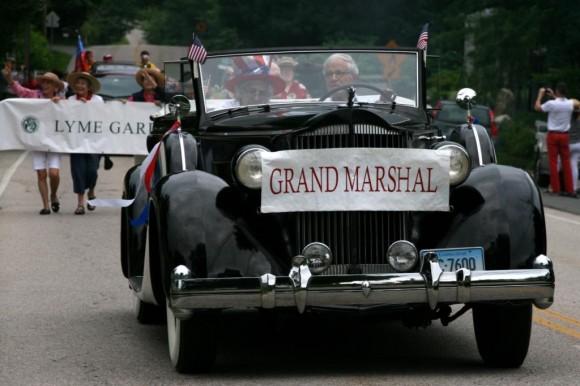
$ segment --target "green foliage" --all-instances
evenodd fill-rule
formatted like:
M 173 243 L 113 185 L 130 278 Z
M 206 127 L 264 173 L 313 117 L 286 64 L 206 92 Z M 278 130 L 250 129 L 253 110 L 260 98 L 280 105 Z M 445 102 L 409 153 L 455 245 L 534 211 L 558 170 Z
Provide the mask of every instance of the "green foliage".
M 568 83 L 570 97 L 580 97 L 580 52 L 577 48 L 577 22 L 580 18 L 580 2 L 571 0 L 544 0 L 541 4 L 532 0 L 482 0 L 474 3 L 461 0 L 366 0 L 361 2 L 328 0 L 174 0 L 170 2 L 147 0 L 57 0 L 46 1 L 20 0 L 0 9 L 0 55 L 15 54 L 20 63 L 24 63 L 27 50 L 26 30 L 35 31 L 30 36 L 54 34 L 54 41 L 61 44 L 64 32 L 69 34 L 68 44 L 75 45 L 77 32 L 81 34 L 86 45 L 121 43 L 125 33 L 138 24 L 142 26 L 148 43 L 163 45 L 189 45 L 193 32 L 198 34 L 209 51 L 245 47 L 306 46 L 348 46 L 385 45 L 392 40 L 400 47 L 414 47 L 423 24 L 429 22 L 429 55 L 439 57 L 436 68 L 431 65 L 435 60 L 428 59 L 428 98 L 432 101 L 453 96 L 457 89 L 467 86 L 477 90 L 481 102 L 493 106 L 499 88 L 508 88 L 515 94 L 517 109 L 529 109 L 539 85 L 553 86 L 558 80 Z M 30 48 L 31 61 L 36 65 L 45 65 L 46 51 L 38 39 Z M 44 30 L 45 15 L 53 10 L 60 18 L 60 28 Z
M 534 113 L 528 113 L 526 114 L 520 114 L 513 120 L 502 123 L 499 134 L 500 141 L 496 147 L 496 153 L 499 163 L 513 166 L 527 170 L 532 170 L 533 168 L 535 153 L 534 155 L 535 135 L 536 130 L 533 122 L 539 117 Z

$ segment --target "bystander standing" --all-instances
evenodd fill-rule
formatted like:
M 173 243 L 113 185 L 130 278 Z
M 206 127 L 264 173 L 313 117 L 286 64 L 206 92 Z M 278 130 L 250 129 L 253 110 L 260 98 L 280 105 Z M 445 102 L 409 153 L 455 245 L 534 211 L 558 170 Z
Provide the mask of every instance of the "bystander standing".
M 566 97 L 566 87 L 565 83 L 561 82 L 556 85 L 554 92 L 553 90 L 540 87 L 534 107 L 536 111 L 548 113 L 548 117 L 547 126 L 548 130 L 547 137 L 547 143 L 550 173 L 550 183 L 553 193 L 567 196 L 577 198 L 577 195 L 573 188 L 572 173 L 570 163 L 569 131 L 572 113 L 574 109 L 574 102 Z M 564 178 L 565 193 L 561 191 L 558 169 L 558 157 L 560 157 Z M 542 99 L 546 95 L 555 99 L 549 100 L 542 104 Z

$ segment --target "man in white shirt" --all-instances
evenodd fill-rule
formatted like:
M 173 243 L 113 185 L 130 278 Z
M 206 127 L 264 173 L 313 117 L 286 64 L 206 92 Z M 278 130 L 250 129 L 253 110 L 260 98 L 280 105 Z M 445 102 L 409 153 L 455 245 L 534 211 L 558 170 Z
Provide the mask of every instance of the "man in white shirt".
M 573 188 L 572 173 L 570 164 L 569 133 L 571 117 L 574 109 L 574 102 L 566 97 L 566 85 L 561 82 L 556 85 L 554 92 L 550 89 L 540 88 L 538 94 L 535 105 L 535 110 L 541 112 L 548 112 L 548 117 L 547 128 L 548 126 L 547 143 L 550 173 L 550 184 L 554 193 L 576 198 L 578 198 Z M 558 168 L 558 157 L 560 157 L 564 178 L 564 182 L 566 193 L 561 192 Z M 544 95 L 554 98 L 542 104 L 541 102 Z

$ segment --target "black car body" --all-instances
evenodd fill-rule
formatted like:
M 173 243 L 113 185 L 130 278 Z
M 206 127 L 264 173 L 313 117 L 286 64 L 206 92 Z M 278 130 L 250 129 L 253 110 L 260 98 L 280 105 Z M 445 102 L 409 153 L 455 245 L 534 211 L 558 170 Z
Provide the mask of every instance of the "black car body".
M 388 314 L 412 326 L 427 326 L 436 318 L 447 324 L 452 318 L 450 305 L 465 305 L 462 312 L 472 307 L 478 348 L 486 364 L 516 368 L 524 361 L 529 342 L 533 304 L 543 309 L 552 305 L 555 281 L 551 261 L 546 255 L 546 233 L 541 195 L 530 176 L 523 170 L 497 164 L 493 145 L 484 126 L 466 123 L 455 128 L 447 140 L 433 123 L 426 102 L 424 51 L 415 49 L 390 49 L 382 48 L 341 49 L 243 50 L 211 53 L 204 65 L 183 60 L 165 64 L 168 83 L 172 88 L 191 78 L 194 99 L 176 96 L 168 106 L 171 114 L 155 118 L 155 130 L 148 144 L 151 153 L 146 161 L 127 172 L 123 197 L 136 201 L 122 211 L 121 263 L 134 295 L 136 317 L 146 323 L 166 314 L 171 361 L 180 372 L 207 372 L 215 360 L 217 322 L 221 310 L 254 308 L 301 314 L 331 313 Z M 236 63 L 267 57 L 266 61 L 285 56 L 294 57 L 296 77 L 310 92 L 308 99 L 272 99 L 264 104 L 239 106 L 227 88 Z M 348 99 L 335 101 L 328 97 L 340 91 L 326 91 L 323 64 L 327 57 L 338 52 L 349 54 L 358 63 L 359 75 L 355 83 L 339 87 Z M 464 89 L 458 96 L 460 104 L 473 108 L 473 92 Z M 398 62 L 400 74 L 396 79 L 386 77 L 385 65 Z M 131 223 L 148 213 L 147 222 Z

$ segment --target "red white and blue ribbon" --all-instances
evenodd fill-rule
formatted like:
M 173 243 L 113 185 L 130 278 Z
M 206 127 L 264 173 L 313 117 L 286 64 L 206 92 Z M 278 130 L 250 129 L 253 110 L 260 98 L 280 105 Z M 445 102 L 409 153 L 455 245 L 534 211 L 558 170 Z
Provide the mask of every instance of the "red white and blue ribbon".
M 140 171 L 140 178 L 135 197 L 137 197 L 142 189 L 146 189 L 147 193 L 151 191 L 154 172 L 161 145 L 166 137 L 172 133 L 176 132 L 180 127 L 180 122 L 176 121 L 168 131 L 164 135 L 160 141 L 155 145 L 142 164 Z M 93 199 L 88 201 L 89 204 L 94 206 L 111 207 L 127 207 L 134 203 L 134 199 Z

